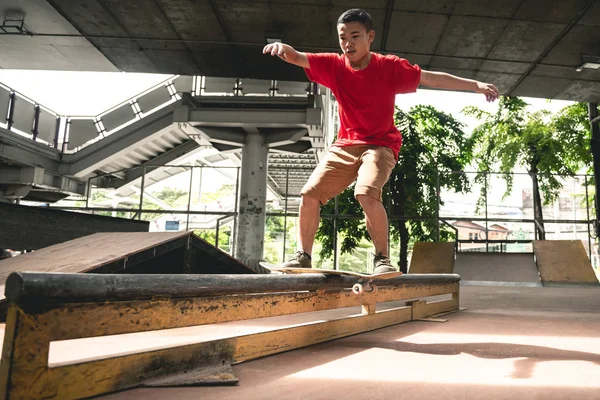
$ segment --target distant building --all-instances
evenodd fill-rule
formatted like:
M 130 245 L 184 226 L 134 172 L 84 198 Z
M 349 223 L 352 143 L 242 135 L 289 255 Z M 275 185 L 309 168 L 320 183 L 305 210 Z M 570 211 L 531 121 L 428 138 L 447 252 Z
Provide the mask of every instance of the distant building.
M 494 224 L 488 227 L 489 240 L 507 240 L 509 235 L 512 231 L 498 224 Z
M 458 221 L 452 224 L 452 225 L 458 229 L 458 240 L 486 240 L 486 231 L 485 226 L 469 221 Z M 488 227 L 488 240 L 506 240 L 511 232 L 512 231 L 498 224 L 494 224 Z

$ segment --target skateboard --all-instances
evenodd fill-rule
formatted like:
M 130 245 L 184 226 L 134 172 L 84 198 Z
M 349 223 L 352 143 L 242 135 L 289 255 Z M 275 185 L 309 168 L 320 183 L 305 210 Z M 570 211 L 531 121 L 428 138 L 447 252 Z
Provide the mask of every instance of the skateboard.
M 374 280 L 384 280 L 393 278 L 402 275 L 400 271 L 378 274 L 365 274 L 347 271 L 332 270 L 309 268 L 284 268 L 265 262 L 258 263 L 263 267 L 273 272 L 279 272 L 285 274 L 314 274 L 333 275 L 354 277 L 358 279 L 357 283 L 353 285 L 352 292 L 357 295 L 363 294 L 364 292 L 373 293 L 377 291 L 377 286 L 371 283 Z

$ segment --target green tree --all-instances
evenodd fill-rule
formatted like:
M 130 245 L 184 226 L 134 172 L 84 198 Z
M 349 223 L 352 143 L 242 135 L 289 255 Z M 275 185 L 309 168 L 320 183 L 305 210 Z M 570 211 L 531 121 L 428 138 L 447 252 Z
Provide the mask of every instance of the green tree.
M 518 167 L 526 167 L 532 180 L 534 209 L 534 219 L 540 221 L 536 228 L 540 239 L 545 240 L 541 194 L 545 195 L 543 205 L 548 205 L 557 199 L 562 183 L 556 175 L 571 176 L 590 161 L 589 146 L 589 123 L 587 119 L 587 111 L 584 104 L 575 104 L 565 108 L 553 116 L 547 111 L 528 112 L 525 108 L 529 105 L 518 97 L 505 97 L 500 99 L 498 111 L 493 115 L 474 107 L 467 107 L 464 113 L 475 117 L 483 122 L 473 131 L 473 137 L 478 141 L 474 156 L 480 173 L 475 180 L 480 183 L 486 179 L 486 172 L 497 168 L 502 174 L 507 185 L 505 196 L 509 195 L 513 185 L 513 171 Z M 478 204 L 485 197 L 483 191 Z
M 466 175 L 462 172 L 472 159 L 475 140 L 467 136 L 463 130 L 463 124 L 451 116 L 430 106 L 415 106 L 407 113 L 397 109 L 395 120 L 403 135 L 403 147 L 399 155 L 399 161 L 392 173 L 387 193 L 391 198 L 390 215 L 404 218 L 391 220 L 391 234 L 400 240 L 400 249 L 399 262 L 401 271 L 408 272 L 408 245 L 417 241 L 448 241 L 453 233 L 446 229 L 440 229 L 438 239 L 438 211 L 443 202 L 439 197 L 438 190 L 444 189 L 465 192 L 469 189 L 469 181 Z M 427 219 L 419 220 L 410 218 L 419 216 Z
M 224 184 L 218 188 L 215 192 L 207 192 L 202 194 L 202 203 L 210 203 L 215 202 L 223 198 L 232 197 L 235 195 L 235 186 L 232 184 Z M 193 199 L 194 202 L 197 199 Z
M 215 246 L 226 251 L 230 251 L 231 231 L 231 227 L 225 226 L 220 229 L 219 234 L 219 242 L 217 246 L 216 241 L 216 229 L 196 229 L 193 233 L 210 244 Z
M 174 207 L 178 205 L 178 204 L 184 196 L 187 203 L 188 192 L 181 190 L 177 188 L 166 186 L 159 192 L 155 195 L 157 198 Z
M 469 187 L 469 181 L 462 171 L 471 160 L 475 141 L 465 135 L 462 124 L 451 116 L 430 106 L 416 106 L 405 112 L 396 108 L 395 122 L 403 134 L 403 147 L 399 155 L 399 161 L 391 174 L 389 182 L 384 189 L 383 200 L 385 205 L 389 205 L 391 237 L 400 241 L 399 263 L 401 271 L 406 272 L 408 267 L 408 253 L 409 243 L 417 241 L 437 241 L 438 187 L 460 191 L 466 191 Z M 337 228 L 343 238 L 341 248 L 342 254 L 351 251 L 357 247 L 363 238 L 368 237 L 360 206 L 353 195 L 353 189 L 349 188 L 338 196 L 338 212 L 351 217 L 339 219 Z M 321 258 L 331 256 L 333 248 L 333 219 L 323 218 L 316 237 L 324 245 L 320 254 Z M 323 207 L 322 214 L 334 214 L 334 201 Z M 452 233 L 444 229 L 440 229 L 440 240 L 448 240 Z

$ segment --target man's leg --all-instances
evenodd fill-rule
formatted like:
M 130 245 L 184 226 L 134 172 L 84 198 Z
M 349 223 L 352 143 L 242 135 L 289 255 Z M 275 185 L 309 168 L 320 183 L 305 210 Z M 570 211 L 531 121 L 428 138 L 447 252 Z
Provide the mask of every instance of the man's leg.
M 375 253 L 389 258 L 388 251 L 388 227 L 389 223 L 386 211 L 381 201 L 367 195 L 358 195 L 356 196 L 364 211 L 365 215 L 367 229 L 375 248 Z
M 315 236 L 319 226 L 320 218 L 320 207 L 321 205 L 319 200 L 313 197 L 303 195 L 299 211 L 299 249 L 311 255 Z
M 361 157 L 361 165 L 358 172 L 358 177 L 355 191 L 355 195 L 364 210 L 365 214 L 367 229 L 375 248 L 375 273 L 388 272 L 397 270 L 390 263 L 388 251 L 388 237 L 389 223 L 386 211 L 382 203 L 382 189 L 389 178 L 391 172 L 396 164 L 396 160 L 393 153 L 389 148 L 383 147 L 372 147 L 365 151 Z
M 359 159 L 354 153 L 358 152 L 362 154 L 362 150 L 356 152 L 352 149 L 332 147 L 313 172 L 301 192 L 302 198 L 299 215 L 299 235 L 298 252 L 287 262 L 282 265 L 286 267 L 310 267 L 314 238 L 319 226 L 320 218 L 320 206 L 326 204 L 328 200 L 334 197 L 350 185 L 356 178 L 359 165 Z

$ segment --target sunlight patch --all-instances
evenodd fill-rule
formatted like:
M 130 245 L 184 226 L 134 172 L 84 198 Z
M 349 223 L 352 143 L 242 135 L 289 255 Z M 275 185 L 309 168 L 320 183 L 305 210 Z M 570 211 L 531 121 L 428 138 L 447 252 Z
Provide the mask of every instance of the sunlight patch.
M 340 380 L 362 382 L 387 382 L 488 385 L 499 386 L 600 388 L 600 357 L 596 357 L 594 363 L 581 360 L 562 360 L 540 359 L 528 357 L 495 358 L 492 352 L 487 359 L 463 353 L 448 355 L 439 355 L 400 351 L 389 349 L 374 348 L 290 375 L 289 378 Z

